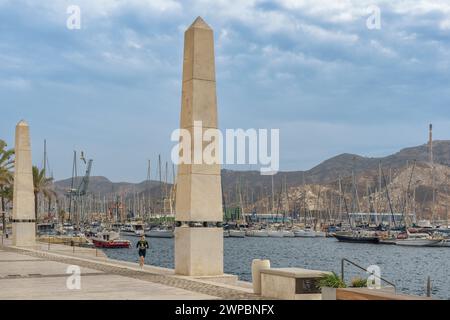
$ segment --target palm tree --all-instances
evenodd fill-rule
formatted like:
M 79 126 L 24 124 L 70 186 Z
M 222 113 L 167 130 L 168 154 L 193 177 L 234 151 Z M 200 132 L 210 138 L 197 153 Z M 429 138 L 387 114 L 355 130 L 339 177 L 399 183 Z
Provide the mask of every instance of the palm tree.
M 34 165 L 32 169 L 34 189 L 35 206 L 35 210 L 36 228 L 37 228 L 38 199 L 38 195 L 41 193 L 50 200 L 52 196 L 56 196 L 56 194 L 52 187 L 53 178 L 47 178 L 45 174 L 45 169 L 41 170 Z
M 5 201 L 6 199 L 11 200 L 12 196 L 12 188 L 13 176 L 11 170 L 14 165 L 14 161 L 12 158 L 14 154 L 14 149 L 6 149 L 7 145 L 5 141 L 0 140 L 0 201 L 1 207 L 0 207 L 2 214 L 3 234 L 6 234 Z

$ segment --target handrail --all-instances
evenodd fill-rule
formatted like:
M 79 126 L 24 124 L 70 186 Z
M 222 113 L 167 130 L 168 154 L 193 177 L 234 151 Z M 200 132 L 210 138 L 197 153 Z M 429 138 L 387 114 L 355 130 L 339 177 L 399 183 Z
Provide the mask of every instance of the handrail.
M 344 280 L 344 272 L 345 262 L 346 262 L 366 272 L 368 270 L 348 259 L 344 258 L 341 261 L 341 278 L 343 282 Z M 373 273 L 371 274 L 376 277 L 385 282 L 393 287 L 396 292 L 396 285 L 391 282 Z

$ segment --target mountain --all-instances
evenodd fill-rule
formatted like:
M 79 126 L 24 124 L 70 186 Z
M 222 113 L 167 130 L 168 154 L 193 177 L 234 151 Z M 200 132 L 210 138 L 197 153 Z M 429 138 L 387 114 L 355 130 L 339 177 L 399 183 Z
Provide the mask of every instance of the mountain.
M 280 194 L 288 188 L 289 197 L 295 202 L 301 193 L 303 185 L 307 184 L 308 202 L 312 202 L 315 197 L 319 198 L 328 192 L 329 201 L 333 201 L 332 197 L 339 196 L 338 178 L 341 177 L 342 187 L 342 192 L 347 195 L 352 193 L 352 170 L 354 170 L 357 189 L 359 190 L 361 201 L 366 201 L 363 196 L 368 192 L 372 193 L 378 190 L 379 179 L 378 172 L 379 163 L 381 164 L 384 176 L 382 180 L 383 187 L 392 181 L 394 200 L 400 203 L 409 181 L 405 178 L 411 174 L 412 163 L 416 160 L 415 175 L 420 175 L 424 179 L 412 181 L 418 190 L 418 199 L 422 200 L 421 206 L 429 206 L 431 182 L 424 177 L 430 174 L 430 167 L 428 163 L 428 145 L 423 145 L 406 148 L 385 157 L 366 157 L 358 155 L 345 153 L 331 158 L 306 171 L 290 171 L 280 172 L 273 176 L 262 176 L 259 171 L 244 171 L 222 170 L 222 182 L 225 206 L 239 206 L 243 201 L 248 207 L 260 202 L 267 206 L 272 200 L 272 178 L 274 187 L 274 198 L 281 199 Z M 121 195 L 130 198 L 136 194 L 140 196 L 150 197 L 160 204 L 163 196 L 169 194 L 171 185 L 161 184 L 157 181 L 142 182 L 136 184 L 124 182 L 112 182 L 105 177 L 90 177 L 89 192 L 96 196 L 111 198 L 116 195 Z M 434 162 L 441 168 L 439 172 L 446 175 L 450 165 L 450 140 L 433 141 L 433 148 Z M 61 196 L 71 185 L 71 179 L 54 182 L 57 191 Z M 448 184 L 441 181 L 439 188 L 444 194 L 443 188 L 449 188 Z M 79 184 L 81 177 L 75 180 L 75 187 Z
M 105 177 L 101 176 L 94 176 L 89 178 L 89 183 L 88 192 L 97 195 L 104 196 L 110 194 L 124 194 L 136 192 L 136 193 L 140 193 L 146 190 L 148 186 L 151 190 L 152 189 L 158 186 L 160 182 L 153 181 L 149 181 L 149 184 L 145 181 L 137 184 L 125 182 L 112 182 Z M 62 194 L 66 191 L 71 188 L 72 178 L 58 181 L 55 182 L 55 188 L 58 193 Z M 74 179 L 74 184 L 75 188 L 80 184 L 82 177 L 78 177 Z

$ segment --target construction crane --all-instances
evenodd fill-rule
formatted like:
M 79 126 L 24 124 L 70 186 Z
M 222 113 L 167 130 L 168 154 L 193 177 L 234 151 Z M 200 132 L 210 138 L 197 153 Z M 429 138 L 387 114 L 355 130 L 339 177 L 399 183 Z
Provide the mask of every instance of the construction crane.
M 86 172 L 79 186 L 77 191 L 79 196 L 83 196 L 86 195 L 87 189 L 88 189 L 90 176 L 93 160 L 91 159 L 89 160 L 88 160 Z
M 67 190 L 66 195 L 70 198 L 69 205 L 69 215 L 71 219 L 72 213 L 72 201 L 74 204 L 75 208 L 75 213 L 79 207 L 80 211 L 78 218 L 80 218 L 83 214 L 83 198 L 86 194 L 88 189 L 93 160 L 90 158 L 87 162 L 83 152 L 81 152 L 80 159 L 87 165 L 85 174 L 82 179 L 78 187 L 74 187 L 77 176 L 76 165 L 76 151 L 74 151 L 74 160 L 72 178 L 71 188 Z

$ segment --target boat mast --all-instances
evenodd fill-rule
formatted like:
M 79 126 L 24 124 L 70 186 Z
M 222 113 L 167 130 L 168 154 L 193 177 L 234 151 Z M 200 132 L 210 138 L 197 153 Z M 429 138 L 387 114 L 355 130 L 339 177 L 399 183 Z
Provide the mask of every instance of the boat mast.
M 429 151 L 429 161 L 431 168 L 432 191 L 432 204 L 431 211 L 432 209 L 431 216 L 431 221 L 434 222 L 432 221 L 436 218 L 435 215 L 436 198 L 435 177 L 435 169 L 433 155 L 433 145 L 432 128 L 432 124 L 430 124 L 429 127 L 429 141 L 428 145 Z
M 338 178 L 339 190 L 339 201 L 338 215 L 338 220 L 341 224 L 342 222 L 342 186 L 340 174 Z
M 396 223 L 394 214 L 391 201 L 389 194 L 388 186 L 386 182 L 386 178 L 385 177 L 382 169 L 381 169 L 383 180 L 385 185 L 386 193 L 387 198 L 390 210 L 391 211 L 392 221 L 394 225 L 394 229 L 396 227 Z

